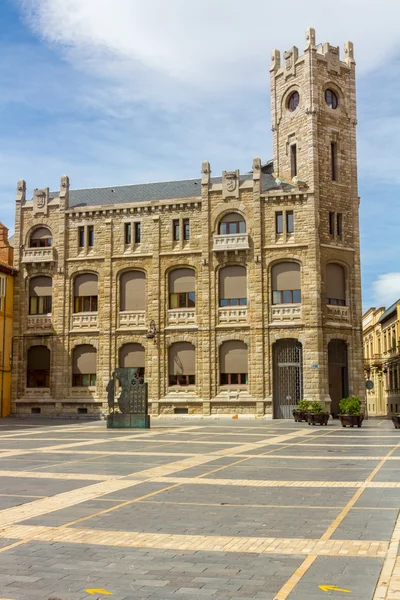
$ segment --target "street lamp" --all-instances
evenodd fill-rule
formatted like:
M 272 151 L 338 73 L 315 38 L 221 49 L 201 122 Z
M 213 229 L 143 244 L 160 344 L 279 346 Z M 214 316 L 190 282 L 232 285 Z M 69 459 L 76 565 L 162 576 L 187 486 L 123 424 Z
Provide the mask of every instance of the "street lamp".
M 154 339 L 154 344 L 156 344 L 157 343 L 156 338 L 158 331 L 156 324 L 154 320 L 151 320 L 149 326 L 149 328 L 146 334 L 146 338 L 149 339 Z

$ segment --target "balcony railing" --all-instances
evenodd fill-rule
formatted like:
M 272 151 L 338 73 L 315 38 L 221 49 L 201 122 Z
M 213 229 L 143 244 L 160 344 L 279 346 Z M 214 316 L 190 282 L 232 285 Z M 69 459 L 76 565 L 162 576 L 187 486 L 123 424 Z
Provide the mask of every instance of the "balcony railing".
M 168 310 L 168 325 L 172 326 L 181 325 L 192 325 L 196 323 L 196 312 L 195 308 L 183 308 L 179 309 L 172 309 Z
M 98 326 L 98 316 L 97 312 L 91 312 L 89 313 L 77 313 L 72 315 L 72 329 L 80 329 L 78 328 L 87 329 L 96 329 Z
M 271 322 L 279 322 L 277 323 L 286 322 L 296 322 L 301 321 L 302 317 L 302 304 L 283 304 L 281 305 L 275 305 L 271 307 Z
M 47 330 L 52 328 L 52 318 L 51 314 L 46 314 L 42 315 L 29 315 L 27 318 L 27 330 L 33 330 L 38 331 Z
M 118 324 L 119 328 L 140 328 L 146 326 L 146 315 L 145 311 L 124 311 L 119 313 L 119 317 Z
M 222 324 L 247 323 L 248 317 L 248 311 L 247 306 L 232 306 L 228 307 L 221 307 L 218 309 L 219 319 L 219 323 Z
M 249 239 L 247 233 L 242 233 L 240 234 L 214 234 L 213 241 L 213 252 L 225 251 L 249 250 Z
M 349 307 L 345 306 L 331 305 L 327 305 L 327 316 L 328 320 L 334 321 L 345 322 L 349 322 L 350 314 Z
M 44 247 L 42 248 L 26 248 L 23 250 L 22 263 L 39 263 L 54 262 L 55 260 L 54 247 Z

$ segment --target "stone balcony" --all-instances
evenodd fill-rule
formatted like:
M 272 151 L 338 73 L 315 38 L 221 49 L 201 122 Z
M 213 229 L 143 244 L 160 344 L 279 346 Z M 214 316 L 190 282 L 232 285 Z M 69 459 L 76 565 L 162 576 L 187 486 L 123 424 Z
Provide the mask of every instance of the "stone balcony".
M 170 309 L 167 316 L 168 326 L 179 326 L 196 325 L 196 312 L 195 308 L 182 308 L 180 309 Z
M 118 318 L 118 328 L 142 328 L 146 327 L 146 315 L 145 311 L 124 311 L 119 313 Z
M 214 234 L 213 239 L 213 251 L 215 252 L 226 251 L 249 250 L 249 240 L 248 233 L 242 233 L 240 234 Z
M 345 306 L 331 305 L 326 305 L 327 314 L 327 321 L 341 322 L 348 323 L 350 320 L 350 312 L 349 307 Z
M 302 320 L 302 304 L 281 304 L 279 305 L 273 305 L 271 308 L 271 323 L 296 323 Z
M 230 306 L 228 307 L 220 307 L 218 310 L 218 316 L 219 324 L 246 324 L 248 320 L 248 311 L 247 306 Z
M 55 255 L 53 247 L 44 247 L 42 248 L 25 248 L 23 251 L 22 260 L 21 262 L 26 264 L 29 263 L 44 263 L 55 262 Z
M 44 314 L 42 315 L 29 315 L 27 318 L 27 329 L 30 331 L 40 331 L 52 329 L 52 314 Z
M 72 315 L 71 325 L 73 330 L 82 329 L 88 329 L 92 330 L 97 329 L 98 325 L 98 316 L 97 312 L 90 312 L 86 313 L 77 313 Z

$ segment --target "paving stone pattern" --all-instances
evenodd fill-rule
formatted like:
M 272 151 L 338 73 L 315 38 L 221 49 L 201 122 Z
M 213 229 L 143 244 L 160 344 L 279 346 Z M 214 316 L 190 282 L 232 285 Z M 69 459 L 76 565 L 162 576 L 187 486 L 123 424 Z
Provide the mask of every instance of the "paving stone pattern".
M 400 437 L 388 421 L 367 420 L 361 429 L 344 430 L 334 420 L 325 428 L 312 428 L 293 422 L 219 418 L 183 419 L 153 420 L 151 430 L 107 431 L 103 422 L 94 423 L 0 420 L 0 600 L 82 600 L 87 599 L 138 600 L 201 599 L 226 600 L 314 600 L 341 597 L 351 600 L 398 600 L 400 596 Z M 89 589 L 103 590 L 89 596 Z M 319 586 L 338 588 L 325 591 Z

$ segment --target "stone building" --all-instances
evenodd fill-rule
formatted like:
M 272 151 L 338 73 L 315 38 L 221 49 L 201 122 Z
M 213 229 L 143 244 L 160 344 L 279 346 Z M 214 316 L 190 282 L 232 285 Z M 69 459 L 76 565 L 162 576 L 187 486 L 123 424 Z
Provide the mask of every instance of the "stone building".
M 363 338 L 365 379 L 373 382 L 373 387 L 367 391 L 367 405 L 369 416 L 384 416 L 400 412 L 400 299 L 387 309 L 382 307 L 377 309 L 373 307 L 367 310 L 363 316 Z
M 11 408 L 11 363 L 12 347 L 13 325 L 13 289 L 15 272 L 13 266 L 13 249 L 8 239 L 8 230 L 0 221 L 0 418 L 8 416 Z
M 282 57 L 274 49 L 270 71 L 273 142 L 273 161 L 263 165 L 256 157 L 248 174 L 233 170 L 212 177 L 209 163 L 204 161 L 199 179 L 88 189 L 71 190 L 68 177 L 62 176 L 60 191 L 35 190 L 32 199 L 27 199 L 25 181 L 19 181 L 16 202 L 16 263 L 17 267 L 13 413 L 98 414 L 106 409 L 106 386 L 116 366 L 141 368 L 148 383 L 152 414 L 175 413 L 245 413 L 287 418 L 299 398 L 320 399 L 337 414 L 339 398 L 348 394 L 364 396 L 362 348 L 359 234 L 356 147 L 356 111 L 355 66 L 352 43 L 346 42 L 342 60 L 338 48 L 328 44 L 316 45 L 314 29 L 308 29 L 303 56 L 295 46 Z

